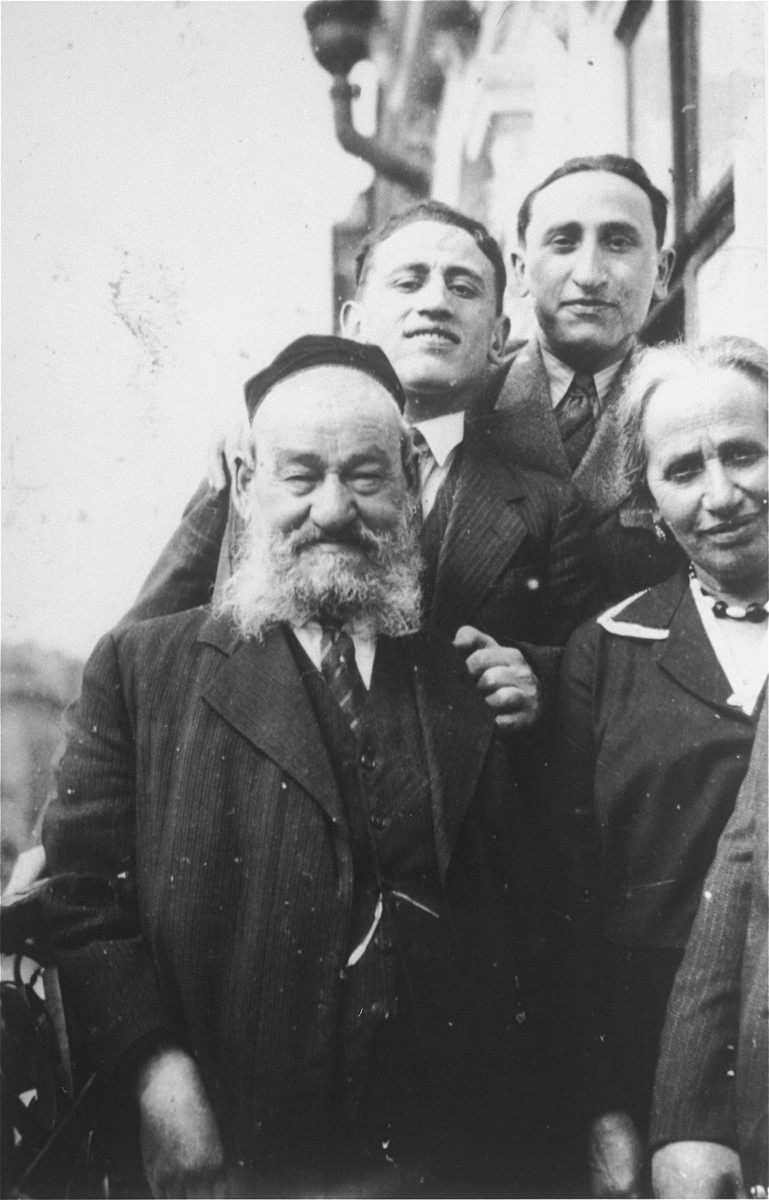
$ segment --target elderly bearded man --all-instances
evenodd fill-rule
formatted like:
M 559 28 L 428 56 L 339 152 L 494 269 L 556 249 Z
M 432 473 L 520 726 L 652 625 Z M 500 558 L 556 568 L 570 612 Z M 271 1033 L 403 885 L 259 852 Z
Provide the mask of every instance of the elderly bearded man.
M 444 635 L 420 632 L 412 454 L 399 383 L 381 350 L 332 338 L 305 338 L 287 348 L 252 386 L 252 456 L 238 464 L 233 494 L 246 525 L 238 564 L 219 606 L 139 623 L 101 640 L 88 665 L 44 840 L 52 877 L 43 906 L 67 1006 L 87 1033 L 89 1059 L 109 1077 L 113 1068 L 138 1101 L 144 1164 L 154 1195 L 535 1195 L 525 1159 L 537 1153 L 535 1046 L 541 927 L 516 786 L 492 714 Z

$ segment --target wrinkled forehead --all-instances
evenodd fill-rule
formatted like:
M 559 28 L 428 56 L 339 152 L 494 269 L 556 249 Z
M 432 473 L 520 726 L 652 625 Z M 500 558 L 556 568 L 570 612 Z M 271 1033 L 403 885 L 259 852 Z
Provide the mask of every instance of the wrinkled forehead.
M 560 178 L 535 195 L 532 201 L 531 216 L 527 237 L 555 225 L 577 224 L 584 227 L 623 223 L 632 224 L 654 240 L 655 232 L 650 198 L 639 186 L 627 178 L 608 171 L 581 171 Z
M 318 438 L 357 438 L 379 443 L 386 449 L 399 445 L 403 425 L 398 405 L 389 390 L 367 373 L 351 367 L 335 365 L 325 365 L 306 369 L 283 380 L 267 393 L 256 413 L 252 425 L 253 436 L 257 443 L 274 447 L 291 443 L 309 443 Z
M 727 441 L 734 437 L 749 439 L 763 445 L 767 443 L 767 394 L 763 387 L 740 371 L 720 368 L 687 371 L 660 383 L 648 401 L 643 423 L 644 438 L 648 449 L 678 449 L 690 443 L 695 446 L 705 441 Z
M 445 269 L 449 267 L 467 268 L 486 280 L 493 289 L 494 283 L 494 270 L 492 264 L 477 244 L 471 234 L 457 226 L 429 220 L 417 220 L 396 230 L 387 238 L 374 246 L 369 256 L 368 271 L 383 274 L 408 266 L 431 267 L 437 265 Z

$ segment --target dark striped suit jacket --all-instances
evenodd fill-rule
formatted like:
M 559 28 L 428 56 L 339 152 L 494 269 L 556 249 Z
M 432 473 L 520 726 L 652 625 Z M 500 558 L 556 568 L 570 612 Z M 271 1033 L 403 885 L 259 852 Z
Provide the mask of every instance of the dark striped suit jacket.
M 140 623 L 102 640 L 88 663 L 61 770 L 58 798 L 48 812 L 43 835 L 51 878 L 44 901 L 44 921 L 66 1000 L 87 1034 L 91 1063 L 108 1070 L 143 1040 L 164 1034 L 194 1050 L 231 1161 L 267 1165 L 278 1144 L 299 1162 L 322 1143 L 334 1103 L 335 1039 L 353 901 L 352 851 L 342 799 L 299 668 L 281 630 L 271 631 L 262 645 L 242 641 L 227 622 L 200 610 Z M 522 813 L 506 750 L 496 736 L 493 715 L 468 677 L 461 657 L 436 634 L 406 639 L 429 776 L 436 859 L 455 927 L 497 978 L 524 984 L 542 947 L 531 855 L 521 838 Z M 516 1012 L 532 1013 L 525 996 L 507 992 L 501 1011 L 510 1028 L 487 1031 L 516 1056 L 530 1037 L 531 1018 L 518 1027 Z M 387 639 L 380 640 L 376 654 L 388 655 Z
M 769 1008 L 769 909 L 767 817 L 767 715 L 764 703 L 749 768 L 734 813 L 720 839 L 716 857 L 705 882 L 700 907 L 670 999 L 657 1074 L 651 1137 L 654 1143 L 695 1140 L 722 1143 L 739 1150 L 746 1189 L 769 1182 L 768 1142 Z
M 495 412 L 468 417 L 457 484 L 439 557 L 433 600 L 427 621 L 452 636 L 462 624 L 473 625 L 503 644 L 528 642 L 538 646 L 562 646 L 578 623 L 596 609 L 595 572 L 587 531 L 587 518 L 584 506 L 571 484 L 550 474 L 518 465 L 516 423 L 505 413 Z

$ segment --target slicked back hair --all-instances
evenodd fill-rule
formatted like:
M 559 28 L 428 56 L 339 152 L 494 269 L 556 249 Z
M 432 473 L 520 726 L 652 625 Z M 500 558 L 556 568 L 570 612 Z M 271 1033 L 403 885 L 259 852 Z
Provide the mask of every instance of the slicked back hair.
M 468 233 L 491 264 L 494 271 L 496 308 L 497 314 L 501 314 L 507 279 L 504 261 L 499 245 L 483 224 L 441 202 L 434 200 L 423 200 L 396 214 L 362 241 L 355 257 L 355 271 L 356 285 L 359 292 L 363 289 L 370 265 L 373 250 L 400 229 L 420 221 L 434 222 L 454 226 Z
M 576 157 L 568 160 L 555 170 L 526 196 L 519 209 L 517 220 L 517 234 L 520 245 L 525 245 L 526 233 L 530 222 L 533 202 L 537 195 L 559 179 L 583 172 L 608 172 L 629 180 L 646 194 L 650 202 L 658 249 L 663 246 L 667 221 L 668 199 L 651 181 L 644 168 L 635 159 L 613 154 L 605 155 Z
M 636 501 L 650 508 L 654 502 L 647 485 L 648 453 L 643 430 L 645 416 L 652 398 L 662 385 L 679 380 L 688 380 L 691 386 L 696 386 L 696 376 L 706 371 L 716 370 L 733 371 L 744 376 L 767 394 L 767 351 L 751 339 L 733 336 L 721 336 L 693 345 L 673 343 L 651 347 L 642 352 L 627 379 L 617 410 L 622 442 L 623 473 Z

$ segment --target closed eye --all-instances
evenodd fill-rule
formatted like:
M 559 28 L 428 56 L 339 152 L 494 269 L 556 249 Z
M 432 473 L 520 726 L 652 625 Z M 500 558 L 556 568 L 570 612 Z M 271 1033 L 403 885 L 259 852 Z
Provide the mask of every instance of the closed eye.
M 357 471 L 351 477 L 351 481 L 356 490 L 364 494 L 370 494 L 378 490 L 382 486 L 384 479 L 383 474 L 379 471 Z
M 701 458 L 686 458 L 670 464 L 666 469 L 664 474 L 666 479 L 672 482 L 679 483 L 684 483 L 693 479 L 703 470 L 703 462 Z
M 316 477 L 312 473 L 304 471 L 290 471 L 283 475 L 283 479 L 296 494 L 305 494 L 315 485 Z
M 740 447 L 735 447 L 725 452 L 722 457 L 725 465 L 731 465 L 737 467 L 751 465 L 766 457 L 766 450 L 757 446 L 742 446 Z

